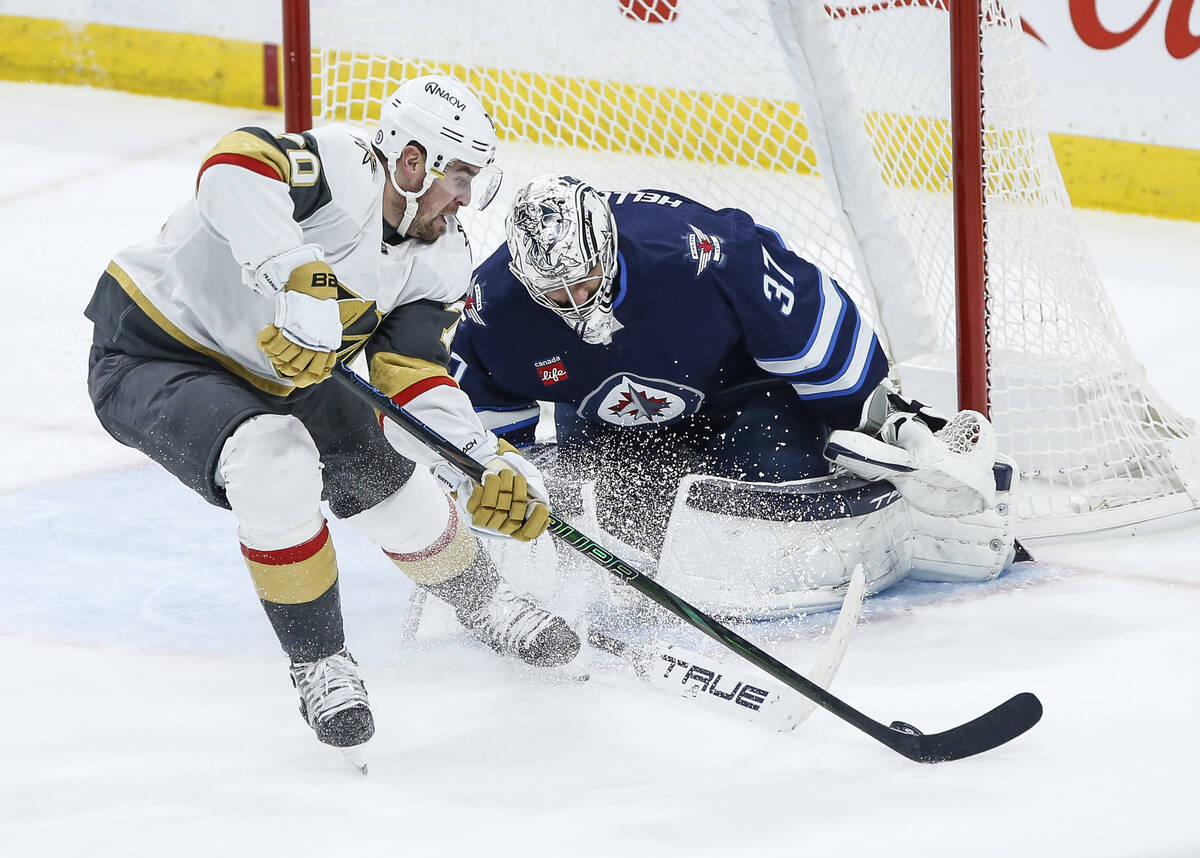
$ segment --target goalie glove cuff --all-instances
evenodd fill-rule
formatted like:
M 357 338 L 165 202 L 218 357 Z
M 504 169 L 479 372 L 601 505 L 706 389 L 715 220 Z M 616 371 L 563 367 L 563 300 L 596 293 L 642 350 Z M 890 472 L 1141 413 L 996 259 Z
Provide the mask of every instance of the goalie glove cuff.
M 861 432 L 850 430 L 836 430 L 829 434 L 824 455 L 831 463 L 868 480 L 890 480 L 916 470 L 910 463 L 911 459 L 907 450 Z
M 871 435 L 879 435 L 888 422 L 898 415 L 910 415 L 936 432 L 945 427 L 949 419 L 938 410 L 916 400 L 909 400 L 899 394 L 889 380 L 885 379 L 875 389 L 862 405 L 856 430 Z

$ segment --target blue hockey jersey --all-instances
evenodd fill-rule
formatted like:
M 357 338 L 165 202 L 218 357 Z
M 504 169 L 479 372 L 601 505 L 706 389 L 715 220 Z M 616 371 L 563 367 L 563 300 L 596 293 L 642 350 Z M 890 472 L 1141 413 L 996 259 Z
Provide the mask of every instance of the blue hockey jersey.
M 486 426 L 517 441 L 530 440 L 540 401 L 570 404 L 584 420 L 617 427 L 648 428 L 670 424 L 705 408 L 706 403 L 742 385 L 776 377 L 786 380 L 815 415 L 823 418 L 860 404 L 887 373 L 887 362 L 875 333 L 843 290 L 825 272 L 786 249 L 778 235 L 738 209 L 713 210 L 672 192 L 645 190 L 607 195 L 617 225 L 619 266 L 614 313 L 621 326 L 607 346 L 583 343 L 555 313 L 537 305 L 509 270 L 510 252 L 503 245 L 475 270 L 472 293 L 453 343 L 453 372 Z

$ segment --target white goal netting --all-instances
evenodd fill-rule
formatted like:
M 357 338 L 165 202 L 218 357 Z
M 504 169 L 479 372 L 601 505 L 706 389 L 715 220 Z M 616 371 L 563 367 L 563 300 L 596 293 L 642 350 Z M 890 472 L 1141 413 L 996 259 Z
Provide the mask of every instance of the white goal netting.
M 408 77 L 431 72 L 456 74 L 478 92 L 497 123 L 506 182 L 489 210 L 464 216 L 479 261 L 503 240 L 502 219 L 511 195 L 526 179 L 545 171 L 572 173 L 603 189 L 667 188 L 716 207 L 739 206 L 780 233 L 792 249 L 824 267 L 855 297 L 884 339 L 905 391 L 951 411 L 956 406 L 948 18 L 944 0 L 823 3 L 806 0 L 512 0 L 498 7 L 456 0 L 391 4 L 368 0 L 311 0 L 314 120 L 373 124 L 381 97 Z M 1159 398 L 1133 355 L 1080 236 L 1025 66 L 1020 21 L 1008 2 L 988 0 L 983 28 L 989 377 L 999 448 L 1018 462 L 1023 477 L 1017 506 L 1025 536 L 1076 531 L 1137 521 L 1194 508 L 1200 502 L 1195 425 Z

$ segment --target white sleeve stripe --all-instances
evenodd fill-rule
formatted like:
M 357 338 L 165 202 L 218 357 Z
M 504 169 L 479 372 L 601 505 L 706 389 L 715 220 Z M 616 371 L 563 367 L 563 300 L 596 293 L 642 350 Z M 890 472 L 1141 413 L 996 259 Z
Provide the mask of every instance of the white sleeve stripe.
M 830 396 L 855 390 L 861 386 L 870 363 L 870 359 L 876 348 L 876 338 L 873 329 L 859 317 L 858 329 L 852 355 L 842 371 L 835 377 L 825 382 L 809 384 L 795 383 L 792 386 L 801 397 L 811 397 Z
M 476 412 L 484 428 L 498 432 L 513 428 L 532 419 L 536 419 L 540 414 L 540 407 L 536 405 L 530 407 L 511 411 L 495 411 L 483 410 Z
M 764 370 L 773 374 L 786 376 L 798 374 L 822 367 L 830 358 L 848 306 L 846 301 L 833 286 L 825 272 L 820 270 L 821 300 L 821 311 L 817 329 L 804 349 L 796 355 L 782 358 L 761 359 L 755 358 L 756 363 Z

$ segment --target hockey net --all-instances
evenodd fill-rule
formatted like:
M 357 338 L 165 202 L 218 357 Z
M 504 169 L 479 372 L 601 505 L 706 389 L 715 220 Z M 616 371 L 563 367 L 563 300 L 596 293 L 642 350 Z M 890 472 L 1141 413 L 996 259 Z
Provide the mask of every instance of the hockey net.
M 428 73 L 456 74 L 479 94 L 497 122 L 506 183 L 488 211 L 463 213 L 478 261 L 503 241 L 502 218 L 513 193 L 528 178 L 546 171 L 575 174 L 602 189 L 660 188 L 676 191 L 715 207 L 738 206 L 780 233 L 791 249 L 827 269 L 856 300 L 881 334 L 905 393 L 955 409 L 955 278 L 951 187 L 950 58 L 947 0 L 835 3 L 777 0 L 701 3 L 696 0 L 508 0 L 501 13 L 483 15 L 467 0 L 389 4 L 372 0 L 311 0 L 312 90 L 314 120 L 374 124 L 382 97 L 408 77 Z M 1074 218 L 1026 69 L 1020 18 L 1007 0 L 984 0 L 982 27 L 988 298 L 985 305 L 991 409 L 1000 449 L 1018 461 L 1022 478 L 1016 502 L 1023 536 L 1073 532 L 1135 522 L 1194 508 L 1200 500 L 1194 423 L 1175 412 L 1148 384 L 1101 284 Z

